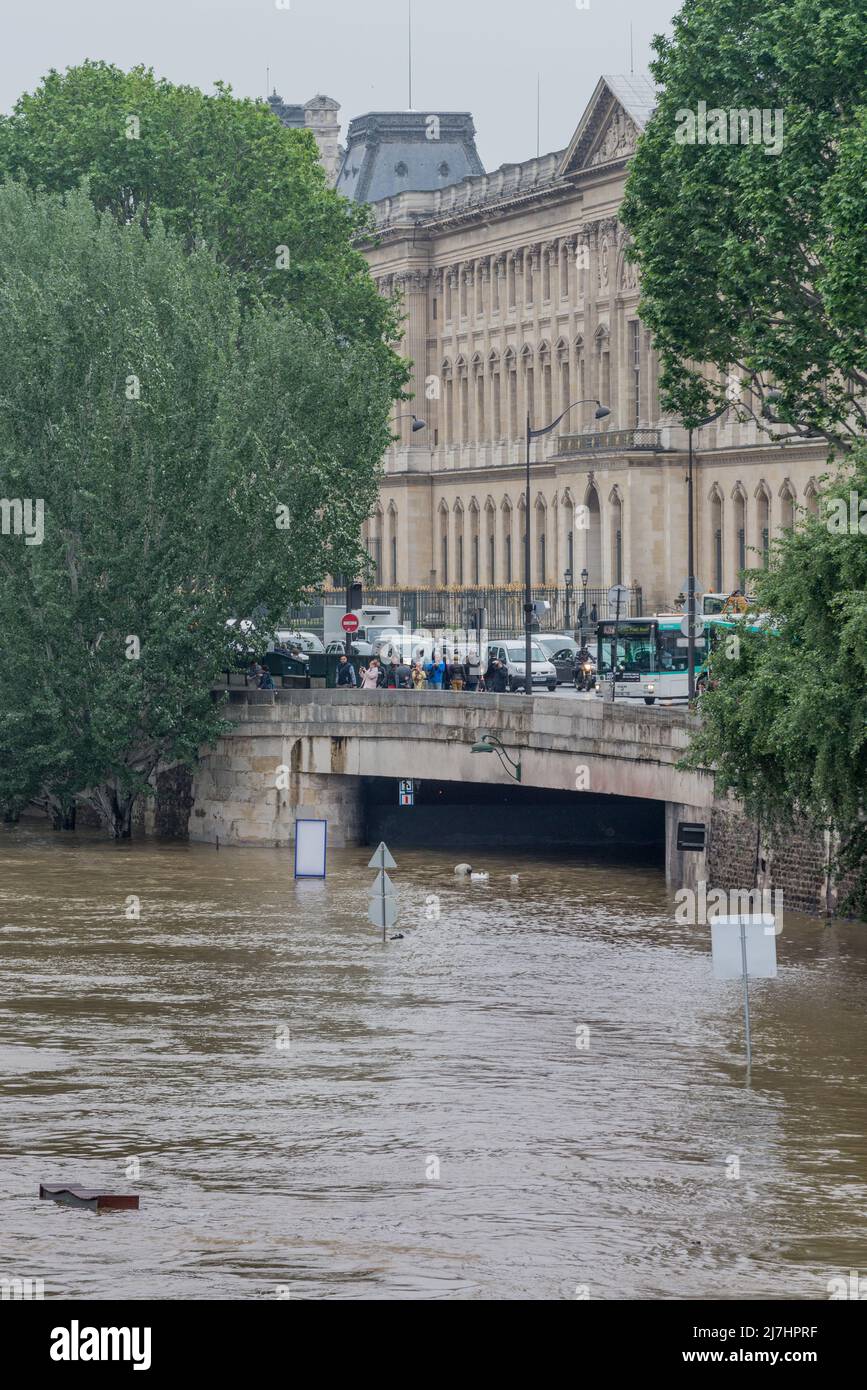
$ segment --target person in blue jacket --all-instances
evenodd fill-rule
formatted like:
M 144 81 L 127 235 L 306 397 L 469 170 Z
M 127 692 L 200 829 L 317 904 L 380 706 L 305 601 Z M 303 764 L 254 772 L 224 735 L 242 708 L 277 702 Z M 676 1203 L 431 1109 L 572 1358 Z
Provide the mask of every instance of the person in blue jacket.
M 445 663 L 439 652 L 433 651 L 431 660 L 423 665 L 428 684 L 428 688 L 442 690 L 445 673 Z

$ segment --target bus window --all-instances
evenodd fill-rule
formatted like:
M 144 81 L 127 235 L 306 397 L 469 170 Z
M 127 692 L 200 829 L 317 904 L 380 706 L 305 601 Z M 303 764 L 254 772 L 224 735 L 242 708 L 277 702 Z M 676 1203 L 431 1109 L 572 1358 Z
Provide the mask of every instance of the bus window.
M 662 672 L 686 672 L 688 668 L 688 648 L 680 628 L 660 631 L 658 639 L 659 663 L 658 669 Z M 695 636 L 696 666 L 702 664 L 705 654 L 706 642 L 704 637 Z
M 638 623 L 622 624 L 606 623 L 599 626 L 599 675 L 611 674 L 615 646 L 617 669 L 629 673 L 644 674 L 654 671 L 656 645 L 654 627 L 649 623 Z

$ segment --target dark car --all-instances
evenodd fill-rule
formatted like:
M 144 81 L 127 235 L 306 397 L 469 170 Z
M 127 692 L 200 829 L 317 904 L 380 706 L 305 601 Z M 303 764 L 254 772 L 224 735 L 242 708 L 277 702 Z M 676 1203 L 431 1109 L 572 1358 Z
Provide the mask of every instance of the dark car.
M 546 657 L 553 665 L 556 671 L 558 684 L 571 684 L 573 679 L 574 661 L 579 648 L 575 640 L 564 635 L 537 634 L 535 640 L 544 652 Z

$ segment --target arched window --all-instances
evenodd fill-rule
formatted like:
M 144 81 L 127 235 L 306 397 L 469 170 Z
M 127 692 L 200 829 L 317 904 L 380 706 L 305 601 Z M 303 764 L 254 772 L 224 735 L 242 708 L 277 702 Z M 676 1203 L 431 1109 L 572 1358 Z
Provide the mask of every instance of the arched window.
M 449 510 L 446 502 L 442 500 L 439 507 L 440 528 L 440 566 L 439 581 L 442 586 L 448 585 L 449 581 Z
M 513 582 L 513 530 L 512 526 L 513 512 L 510 501 L 506 497 L 502 505 L 504 583 L 508 584 Z
M 746 537 L 747 501 L 745 491 L 739 482 L 732 493 L 734 520 L 735 558 L 736 587 L 740 587 L 742 583 L 742 573 L 746 568 Z
M 496 581 L 496 543 L 495 539 L 496 517 L 496 508 L 493 500 L 489 495 L 485 505 L 485 524 L 487 563 L 488 568 L 487 575 L 488 584 L 494 585 Z
M 455 562 L 455 573 L 454 582 L 463 586 L 464 578 L 465 545 L 464 530 L 464 510 L 461 501 L 457 499 L 454 506 Z
M 520 558 L 516 558 L 516 568 L 521 582 L 526 584 L 526 550 L 527 528 L 527 513 L 525 496 L 522 491 L 517 501 L 518 523 L 518 536 L 517 543 L 520 549 Z
M 535 515 L 536 557 L 537 573 L 535 577 L 540 585 L 547 585 L 548 556 L 547 535 L 547 507 L 543 497 L 540 493 L 535 502 Z
M 804 497 L 804 505 L 807 513 L 813 516 L 818 516 L 819 512 L 819 499 L 818 490 L 814 479 L 812 477 L 806 485 Z
M 503 436 L 500 361 L 499 354 L 493 349 L 488 355 L 488 366 L 491 383 L 491 439 L 500 440 Z
M 396 586 L 398 582 L 398 524 L 397 509 L 393 500 L 389 505 L 387 514 L 388 526 L 389 583 Z
M 574 523 L 574 503 L 570 491 L 566 489 L 563 496 L 563 508 L 566 554 L 566 568 L 571 571 L 574 579 L 575 575 Z
M 468 369 L 466 360 L 461 354 L 457 359 L 455 365 L 455 374 L 457 378 L 458 402 L 458 413 L 456 438 L 461 444 L 469 441 L 469 396 Z
M 599 497 L 595 484 L 590 484 L 586 491 L 584 501 L 585 511 L 583 515 L 584 527 L 584 566 L 588 570 L 590 587 L 601 587 L 603 582 L 602 567 L 601 512 Z
M 588 395 L 586 384 L 586 356 L 583 336 L 577 335 L 574 345 L 575 363 L 575 399 L 582 402 Z M 573 432 L 580 429 L 585 407 L 581 406 L 574 414 L 571 427 Z M 571 400 L 566 403 L 571 404 Z
M 712 589 L 717 592 L 722 592 L 724 583 L 723 542 L 723 498 L 719 488 L 715 485 L 711 490 L 709 498 L 710 526 L 710 549 L 712 572 Z
M 450 444 L 454 439 L 454 388 L 452 364 L 449 359 L 444 359 L 441 365 L 442 388 L 443 398 L 443 428 L 444 436 L 443 443 Z
M 787 478 L 781 487 L 779 495 L 780 499 L 780 525 L 782 530 L 794 530 L 795 518 L 795 497 L 793 487 Z
M 596 339 L 598 397 L 602 404 L 611 408 L 610 340 L 607 328 L 601 325 L 596 334 Z
M 768 568 L 770 551 L 770 495 L 766 485 L 762 481 L 755 492 L 757 517 L 756 522 L 757 531 L 756 538 L 756 546 L 761 556 L 761 563 L 764 568 Z
M 571 403 L 570 358 L 570 351 L 568 342 L 561 337 L 556 344 L 555 351 L 559 384 L 559 401 L 557 412 L 559 414 L 566 410 Z M 580 414 L 576 413 L 574 418 L 568 417 L 563 423 L 563 428 L 567 433 L 570 428 L 576 429 L 580 423 Z
M 619 490 L 616 486 L 609 496 L 610 513 L 611 576 L 613 584 L 622 584 L 623 580 L 623 510 L 622 497 Z
M 507 438 L 516 439 L 518 435 L 517 367 L 516 358 L 513 349 L 508 348 L 503 357 L 503 366 L 506 376 L 507 406 Z
M 538 354 L 542 388 L 540 406 L 544 424 L 550 423 L 554 416 L 550 349 L 547 342 L 542 342 L 539 347 Z
M 524 389 L 525 414 L 529 414 L 532 423 L 535 424 L 535 388 L 534 355 L 531 347 L 526 344 L 521 348 L 520 358 Z
M 373 563 L 377 582 L 382 582 L 383 574 L 382 565 L 383 515 L 381 506 L 378 502 L 369 520 L 369 533 L 368 552 Z
M 480 582 L 480 511 L 477 499 L 473 497 L 470 503 L 469 511 L 470 521 L 470 582 L 477 587 Z

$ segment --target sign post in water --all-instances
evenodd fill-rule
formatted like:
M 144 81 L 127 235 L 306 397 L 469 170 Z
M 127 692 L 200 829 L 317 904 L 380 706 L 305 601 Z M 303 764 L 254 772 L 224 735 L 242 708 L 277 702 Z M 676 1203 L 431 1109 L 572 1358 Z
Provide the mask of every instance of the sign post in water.
M 713 965 L 714 975 L 718 980 L 743 979 L 745 1035 L 748 1070 L 752 1059 L 750 1015 L 748 982 L 750 976 L 757 978 L 775 978 L 777 974 L 776 949 L 776 923 L 772 913 L 716 917 L 711 922 Z
M 369 890 L 370 904 L 368 911 L 368 918 L 374 926 L 382 928 L 384 944 L 387 939 L 386 932 L 397 922 L 398 906 L 394 886 L 388 875 L 387 870 L 396 868 L 396 864 L 386 845 L 382 841 L 369 862 L 368 868 L 378 870 L 377 877 Z

